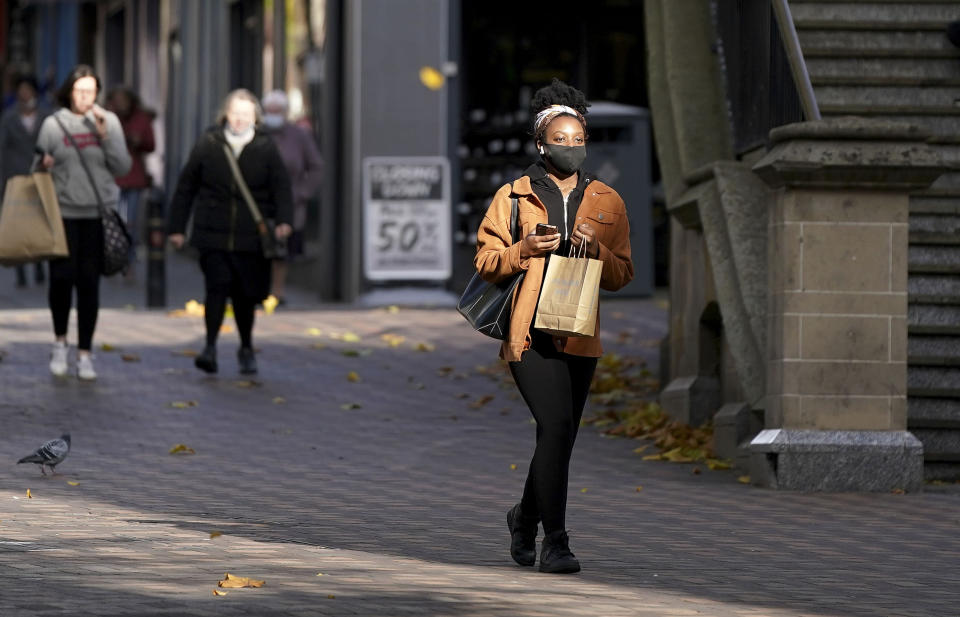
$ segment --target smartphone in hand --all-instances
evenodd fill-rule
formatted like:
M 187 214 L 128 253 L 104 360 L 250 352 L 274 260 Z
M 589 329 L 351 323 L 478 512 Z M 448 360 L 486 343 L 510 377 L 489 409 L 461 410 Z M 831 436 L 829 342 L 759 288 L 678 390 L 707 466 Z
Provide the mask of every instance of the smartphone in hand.
M 557 226 L 542 223 L 538 223 L 536 227 L 536 232 L 535 232 L 537 236 L 544 236 L 557 234 L 558 230 Z

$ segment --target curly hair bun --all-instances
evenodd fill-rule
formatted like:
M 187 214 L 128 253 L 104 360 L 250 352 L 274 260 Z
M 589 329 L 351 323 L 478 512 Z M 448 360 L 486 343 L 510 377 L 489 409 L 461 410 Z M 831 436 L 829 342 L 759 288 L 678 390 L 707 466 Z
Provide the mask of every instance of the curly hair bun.
M 531 99 L 531 109 L 534 115 L 552 105 L 565 105 L 577 110 L 582 114 L 586 116 L 589 105 L 583 92 L 554 77 L 551 84 L 538 89 Z

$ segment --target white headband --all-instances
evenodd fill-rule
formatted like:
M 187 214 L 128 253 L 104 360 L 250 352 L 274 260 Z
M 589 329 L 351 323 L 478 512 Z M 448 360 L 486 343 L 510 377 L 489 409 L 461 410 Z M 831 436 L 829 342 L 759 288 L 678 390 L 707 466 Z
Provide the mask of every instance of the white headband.
M 551 105 L 538 113 L 535 119 L 534 128 L 534 134 L 539 135 L 542 129 L 551 121 L 558 116 L 565 114 L 570 115 L 576 118 L 583 124 L 586 124 L 582 114 L 574 108 L 564 105 Z

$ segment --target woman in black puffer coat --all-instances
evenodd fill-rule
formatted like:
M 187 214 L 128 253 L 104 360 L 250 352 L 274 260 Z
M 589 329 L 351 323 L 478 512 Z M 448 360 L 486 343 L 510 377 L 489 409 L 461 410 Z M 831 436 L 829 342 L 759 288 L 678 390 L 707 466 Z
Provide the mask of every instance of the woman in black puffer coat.
M 257 130 L 262 114 L 256 97 L 247 90 L 234 90 L 225 100 L 216 126 L 200 137 L 181 173 L 171 205 L 168 229 L 170 243 L 177 248 L 183 247 L 188 220 L 193 217 L 190 244 L 199 250 L 206 291 L 205 303 L 206 347 L 194 360 L 198 368 L 209 373 L 217 373 L 216 342 L 224 316 L 227 298 L 231 299 L 241 343 L 238 358 L 241 373 L 252 374 L 258 372 L 252 342 L 255 305 L 267 297 L 270 287 L 271 262 L 264 257 L 259 234 L 251 212 L 234 177 L 223 145 L 229 146 L 237 160 L 242 175 L 264 219 L 273 219 L 276 223 L 276 237 L 284 240 L 291 231 L 293 205 L 290 181 L 280 156 L 271 138 Z

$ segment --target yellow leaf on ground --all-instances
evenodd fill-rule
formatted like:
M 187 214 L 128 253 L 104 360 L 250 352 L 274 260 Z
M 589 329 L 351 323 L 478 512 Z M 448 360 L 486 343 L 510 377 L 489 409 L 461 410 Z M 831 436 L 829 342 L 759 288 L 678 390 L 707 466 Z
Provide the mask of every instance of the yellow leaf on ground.
M 395 314 L 400 312 L 400 308 L 396 305 L 391 305 L 387 307 L 387 312 L 391 314 Z
M 634 449 L 633 452 L 637 454 L 641 454 L 649 448 L 649 445 L 645 445 Z
M 644 456 L 643 455 L 642 460 L 647 461 L 659 461 L 664 460 L 662 456 L 659 454 L 653 454 L 651 455 Z
M 416 344 L 415 348 L 417 351 L 426 352 L 431 352 L 435 351 L 436 347 L 430 343 L 423 342 Z
M 124 354 L 120 357 L 124 362 L 133 363 L 140 362 L 141 359 L 139 355 L 135 354 Z
M 587 493 L 588 491 L 588 489 L 586 488 L 582 488 L 581 491 L 581 493 Z
M 233 333 L 234 332 L 234 328 L 232 325 L 224 323 L 222 325 L 220 329 L 220 333 L 227 334 Z
M 316 576 L 321 577 L 319 576 L 324 576 L 324 574 L 322 573 L 317 573 Z
M 323 334 L 321 330 L 315 327 L 312 327 L 307 329 L 307 334 L 308 334 L 312 336 L 322 336 L 322 333 Z
M 247 577 L 239 577 L 225 572 L 224 579 L 218 582 L 218 587 L 225 588 L 236 588 L 251 587 L 258 588 L 265 585 L 265 581 L 252 579 Z
M 357 372 L 353 371 L 352 371 L 347 374 L 346 379 L 351 382 L 353 383 L 357 383 L 361 381 L 361 378 Z
M 108 343 L 103 343 L 100 347 L 101 351 L 106 352 L 112 352 L 117 350 L 118 349 L 114 346 Z
M 210 533 L 210 539 L 213 539 L 222 536 L 222 532 L 218 531 L 213 531 L 211 532 Z
M 347 403 L 340 405 L 341 409 L 345 410 L 349 410 L 360 409 L 361 405 L 357 403 L 351 402 L 352 403 Z
M 187 349 L 171 352 L 174 356 L 192 357 L 196 357 L 200 353 L 195 350 Z
M 29 487 L 26 492 L 26 497 L 30 499 L 32 499 L 31 489 L 30 491 Z
M 174 401 L 169 404 L 173 408 L 181 409 L 188 408 L 197 407 L 199 402 L 192 400 L 187 401 Z
M 326 343 L 318 342 L 311 345 L 311 349 L 315 349 L 320 350 L 325 349 L 328 347 Z
M 335 599 L 335 595 L 329 594 L 331 595 L 327 595 L 327 599 Z
M 186 314 L 190 316 L 204 317 L 204 305 L 200 303 L 195 300 L 189 300 L 185 305 L 184 310 Z
M 896 488 L 891 491 L 892 494 L 896 494 L 900 495 L 905 494 L 905 490 L 902 488 Z
M 233 308 L 232 303 L 228 303 L 225 308 L 224 314 L 225 318 L 229 318 L 231 319 L 235 318 L 235 314 Z
M 277 396 L 272 399 L 272 402 L 277 405 L 284 404 L 287 402 L 286 398 L 285 398 L 281 396 Z
M 352 332 L 346 332 L 342 335 L 342 339 L 344 342 L 353 343 L 360 342 L 361 338 L 356 334 Z
M 279 299 L 272 294 L 265 298 L 262 303 L 265 313 L 269 315 L 274 312 L 279 303 Z
M 642 486 L 637 486 L 636 488 L 636 492 L 642 492 L 643 488 Z
M 744 484 L 750 484 L 751 482 L 751 477 L 748 475 L 742 475 L 737 478 L 738 482 Z
M 185 454 L 195 454 L 195 450 L 187 445 L 181 443 L 174 446 L 169 450 L 169 454 L 176 454 L 180 453 Z
M 484 395 L 479 399 L 470 404 L 470 408 L 479 409 L 486 405 L 495 398 L 493 395 Z
M 708 458 L 706 461 L 707 465 L 710 470 L 730 470 L 732 465 L 730 461 Z
M 390 346 L 394 348 L 398 347 L 405 342 L 406 338 L 400 335 L 389 333 L 383 334 L 380 338 Z
M 253 388 L 262 386 L 262 383 L 254 380 L 238 380 L 234 382 L 236 386 L 242 388 Z
M 515 470 L 517 469 L 517 465 L 515 464 L 510 464 L 510 468 L 511 470 Z
M 67 481 L 67 484 L 71 486 L 77 486 L 81 483 L 74 481 Z
M 213 595 L 216 596 L 224 596 L 228 594 L 230 592 L 223 591 L 217 590 L 219 589 L 214 589 L 213 591 Z

